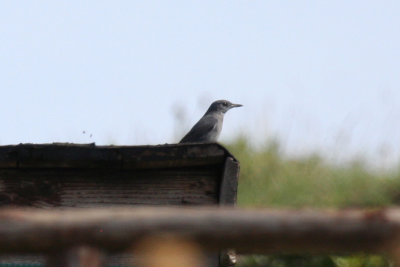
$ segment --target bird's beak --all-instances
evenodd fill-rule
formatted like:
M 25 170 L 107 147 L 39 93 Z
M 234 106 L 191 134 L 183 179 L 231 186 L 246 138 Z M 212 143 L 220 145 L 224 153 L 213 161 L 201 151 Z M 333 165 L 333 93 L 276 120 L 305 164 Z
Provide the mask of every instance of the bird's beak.
M 241 107 L 244 105 L 238 104 L 232 104 L 230 107 L 230 108 Z

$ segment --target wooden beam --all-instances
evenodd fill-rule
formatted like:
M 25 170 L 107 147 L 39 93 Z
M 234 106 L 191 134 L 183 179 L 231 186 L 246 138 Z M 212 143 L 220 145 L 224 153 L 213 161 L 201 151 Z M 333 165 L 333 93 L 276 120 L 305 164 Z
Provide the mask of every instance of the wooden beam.
M 120 205 L 130 206 L 135 205 L 212 205 L 218 203 L 220 168 L 193 167 L 187 168 L 155 170 L 151 169 L 145 171 L 141 170 L 127 170 L 69 169 L 61 171 L 57 169 L 37 169 L 31 170 L 9 169 L 0 169 L 0 206 L 7 207 L 11 206 L 45 208 L 54 207 L 99 207 L 103 208 Z
M 237 195 L 238 182 L 239 172 L 239 162 L 235 160 L 235 159 L 231 157 L 227 157 L 225 161 L 224 168 L 221 181 L 219 199 L 219 205 L 236 205 Z
M 109 251 L 122 251 L 132 246 L 139 240 L 148 235 L 170 234 L 196 242 L 205 249 L 212 251 L 232 248 L 245 253 L 334 253 L 365 252 L 377 253 L 398 251 L 400 228 L 400 209 L 374 210 L 316 211 L 306 210 L 298 211 L 258 210 L 247 210 L 224 207 L 200 208 L 141 207 L 139 208 L 89 209 L 46 210 L 14 210 L 10 209 L 0 210 L 0 253 L 25 252 L 47 252 L 82 245 L 96 247 Z
M 28 168 L 79 168 L 122 169 L 126 170 L 135 169 L 162 168 L 212 165 L 223 164 L 226 157 L 231 155 L 225 148 L 220 145 L 215 143 L 201 144 L 170 144 L 151 146 L 95 146 L 95 144 L 59 144 L 23 144 L 12 146 L 0 146 L 0 168 L 17 168 L 21 169 Z

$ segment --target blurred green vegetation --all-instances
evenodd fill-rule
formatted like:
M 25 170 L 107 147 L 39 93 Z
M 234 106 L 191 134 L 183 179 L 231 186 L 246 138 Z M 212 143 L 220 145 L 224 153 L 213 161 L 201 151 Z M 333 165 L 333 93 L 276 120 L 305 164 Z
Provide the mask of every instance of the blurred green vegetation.
M 390 171 L 379 171 L 368 169 L 366 163 L 356 159 L 351 163 L 347 163 L 339 166 L 328 162 L 317 154 L 296 158 L 289 158 L 282 153 L 279 142 L 271 141 L 257 148 L 249 144 L 245 137 L 240 137 L 226 146 L 240 162 L 241 170 L 238 191 L 238 206 L 248 207 L 301 208 L 301 207 L 334 208 L 354 207 L 371 208 L 394 205 L 400 200 L 400 173 L 398 169 Z M 382 256 L 370 255 L 354 255 L 346 257 L 331 256 L 283 255 L 270 255 L 268 256 L 246 256 L 240 258 L 238 266 L 243 267 L 261 266 L 266 267 L 293 267 L 297 266 L 326 267 L 334 266 L 345 267 L 384 267 L 391 266 L 389 261 Z

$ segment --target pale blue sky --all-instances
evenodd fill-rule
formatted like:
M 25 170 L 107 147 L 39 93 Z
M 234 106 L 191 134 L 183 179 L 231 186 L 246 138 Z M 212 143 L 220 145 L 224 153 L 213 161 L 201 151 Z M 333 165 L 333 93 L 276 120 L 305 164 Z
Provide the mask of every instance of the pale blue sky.
M 287 153 L 294 155 L 322 151 L 332 159 L 346 158 L 350 155 L 362 155 L 382 164 L 399 162 L 400 146 L 400 1 L 215 1 L 2 1 L 0 5 L 0 86 L 2 101 L 0 144 L 64 142 L 95 142 L 99 144 L 156 144 L 176 141 L 177 126 L 185 130 L 198 120 L 212 100 L 223 98 L 245 105 L 240 109 L 233 110 L 227 114 L 221 141 L 227 141 L 240 132 L 244 132 L 258 142 L 274 136 L 280 138 Z M 186 110 L 186 123 L 178 126 L 174 118 L 174 106 Z

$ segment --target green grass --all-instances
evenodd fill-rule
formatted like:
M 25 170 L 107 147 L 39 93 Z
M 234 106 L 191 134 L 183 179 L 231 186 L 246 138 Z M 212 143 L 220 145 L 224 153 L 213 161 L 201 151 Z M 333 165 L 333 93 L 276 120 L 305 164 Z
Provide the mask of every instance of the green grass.
M 300 208 L 304 207 L 327 208 L 337 208 L 352 207 L 373 208 L 394 205 L 400 200 L 400 174 L 398 170 L 394 171 L 380 172 L 368 170 L 365 163 L 356 159 L 351 163 L 340 166 L 326 162 L 320 155 L 314 155 L 293 159 L 282 155 L 278 141 L 273 141 L 257 148 L 252 147 L 244 138 L 239 138 L 226 146 L 240 162 L 241 170 L 238 191 L 238 205 L 244 207 Z M 243 267 L 262 266 L 280 267 L 305 266 L 321 267 L 325 266 L 354 267 L 385 267 L 390 266 L 388 261 L 384 257 L 371 255 L 360 255 L 348 257 L 290 255 L 284 256 L 276 255 L 264 256 L 242 257 L 237 266 Z
M 293 208 L 304 207 L 331 207 L 335 208 L 350 207 L 379 207 L 395 204 L 400 195 L 400 185 L 399 180 L 400 176 L 399 172 L 376 173 L 368 170 L 362 162 L 356 162 L 342 166 L 337 166 L 327 163 L 317 155 L 294 159 L 285 158 L 280 152 L 279 143 L 273 142 L 257 149 L 251 147 L 243 137 L 226 146 L 240 162 L 241 167 L 238 194 L 238 202 L 239 206 L 276 207 L 289 207 Z

